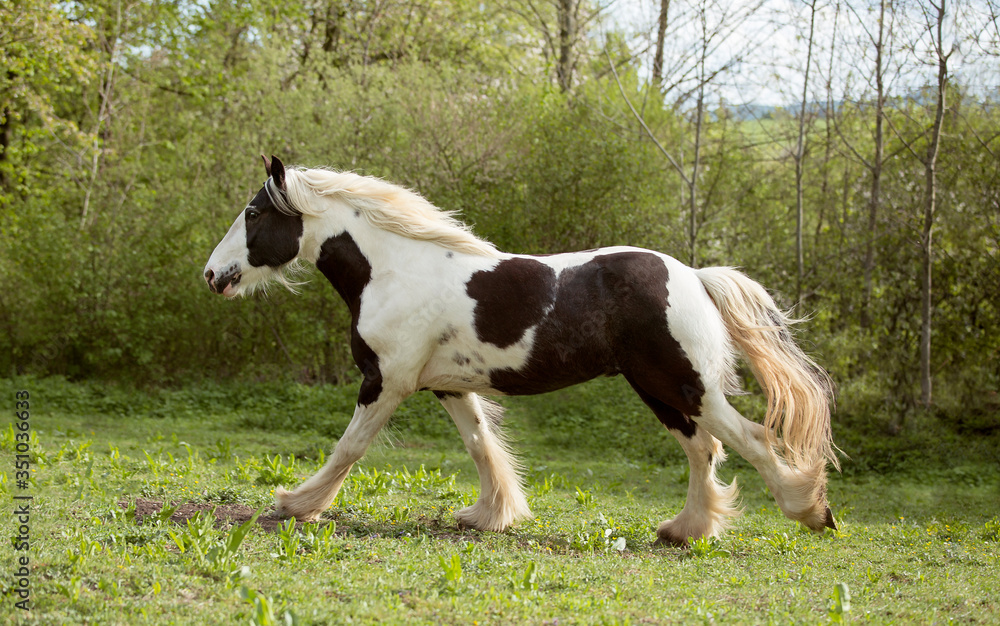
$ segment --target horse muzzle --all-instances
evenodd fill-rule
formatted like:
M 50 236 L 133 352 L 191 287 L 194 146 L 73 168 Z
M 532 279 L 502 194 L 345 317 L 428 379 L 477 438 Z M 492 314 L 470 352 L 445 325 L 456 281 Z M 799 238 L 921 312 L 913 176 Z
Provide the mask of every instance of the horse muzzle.
M 210 269 L 206 269 L 204 276 L 209 288 L 213 293 L 220 294 L 230 297 L 236 296 L 235 289 L 241 281 L 242 275 L 238 264 L 233 264 L 216 274 L 214 270 Z

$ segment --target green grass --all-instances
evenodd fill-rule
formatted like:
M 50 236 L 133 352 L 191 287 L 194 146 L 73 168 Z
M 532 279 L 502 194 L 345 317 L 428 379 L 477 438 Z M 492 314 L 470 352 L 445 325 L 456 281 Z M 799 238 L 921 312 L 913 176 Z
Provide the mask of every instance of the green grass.
M 429 393 L 408 400 L 388 433 L 352 473 L 324 525 L 218 523 L 207 510 L 172 522 L 167 514 L 142 517 L 128 505 L 152 501 L 265 511 L 275 484 L 293 485 L 317 469 L 332 445 L 330 431 L 345 424 L 354 390 L 272 385 L 229 385 L 144 392 L 55 380 L 0 380 L 0 395 L 13 411 L 14 389 L 31 391 L 32 484 L 25 493 L 14 484 L 14 430 L 0 422 L 0 491 L 10 512 L 15 494 L 31 493 L 31 611 L 14 609 L 14 548 L 1 549 L 6 573 L 0 581 L 1 616 L 9 623 L 244 623 L 636 624 L 641 623 L 995 623 L 1000 606 L 1000 473 L 993 458 L 947 456 L 925 446 L 918 457 L 884 473 L 851 470 L 831 478 L 829 498 L 842 528 L 824 535 L 811 534 L 781 516 L 756 472 L 734 457 L 722 468 L 723 479 L 738 476 L 745 513 L 721 539 L 696 542 L 689 550 L 654 545 L 656 523 L 679 512 L 686 493 L 686 464 L 678 447 L 618 384 L 606 381 L 550 396 L 508 400 L 508 425 L 528 471 L 529 500 L 536 517 L 502 534 L 457 529 L 452 512 L 475 501 L 478 479 L 456 431 Z M 867 468 L 868 455 L 900 455 L 915 439 L 903 437 L 851 450 L 851 464 Z M 957 449 L 958 436 L 938 438 L 945 451 Z M 854 429 L 844 440 L 864 440 Z

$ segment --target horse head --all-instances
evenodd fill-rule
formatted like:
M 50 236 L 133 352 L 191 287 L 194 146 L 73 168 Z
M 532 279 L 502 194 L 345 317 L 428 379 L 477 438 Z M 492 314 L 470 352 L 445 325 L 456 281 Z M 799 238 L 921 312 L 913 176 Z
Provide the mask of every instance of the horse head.
M 267 158 L 262 155 L 268 179 L 231 226 L 227 234 L 214 250 L 204 270 L 204 277 L 212 292 L 230 297 L 250 293 L 257 287 L 271 280 L 286 282 L 283 271 L 299 256 L 304 228 L 302 214 L 293 207 L 287 197 L 284 165 L 277 157 Z

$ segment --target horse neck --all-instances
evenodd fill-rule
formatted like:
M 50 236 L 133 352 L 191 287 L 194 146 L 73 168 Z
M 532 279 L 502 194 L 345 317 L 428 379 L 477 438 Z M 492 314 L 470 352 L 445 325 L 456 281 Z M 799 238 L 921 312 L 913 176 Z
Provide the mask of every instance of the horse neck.
M 435 244 L 406 238 L 361 222 L 352 224 L 350 228 L 332 236 L 322 236 L 315 263 L 317 267 L 331 283 L 355 315 L 359 313 L 361 293 L 375 275 L 394 275 L 397 270 L 419 267 L 431 273 L 433 250 L 441 250 L 440 257 L 444 258 L 444 251 Z
M 413 239 L 378 228 L 354 217 L 349 217 L 346 222 L 322 221 L 307 229 L 312 233 L 309 238 L 314 243 L 308 246 L 315 256 L 304 256 L 305 261 L 315 259 L 316 266 L 331 283 L 348 306 L 356 321 L 360 312 L 361 294 L 374 277 L 391 280 L 395 276 L 409 282 L 415 274 L 428 283 L 449 283 L 458 276 L 466 276 L 474 271 L 492 266 L 498 261 L 495 257 L 472 255 L 448 249 L 435 242 Z

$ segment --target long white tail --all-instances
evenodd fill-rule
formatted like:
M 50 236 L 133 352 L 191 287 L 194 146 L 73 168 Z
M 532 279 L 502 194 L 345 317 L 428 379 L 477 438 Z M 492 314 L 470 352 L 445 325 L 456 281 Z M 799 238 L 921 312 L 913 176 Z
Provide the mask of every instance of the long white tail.
M 830 420 L 830 408 L 833 386 L 829 375 L 797 346 L 789 330 L 790 326 L 798 321 L 785 314 L 761 285 L 735 269 L 726 267 L 713 267 L 696 270 L 697 275 L 720 312 L 731 339 L 747 359 L 757 380 L 766 393 L 768 405 L 764 422 L 771 445 L 782 450 L 787 462 L 798 468 L 813 468 L 828 461 L 839 469 L 839 463 L 834 451 Z

